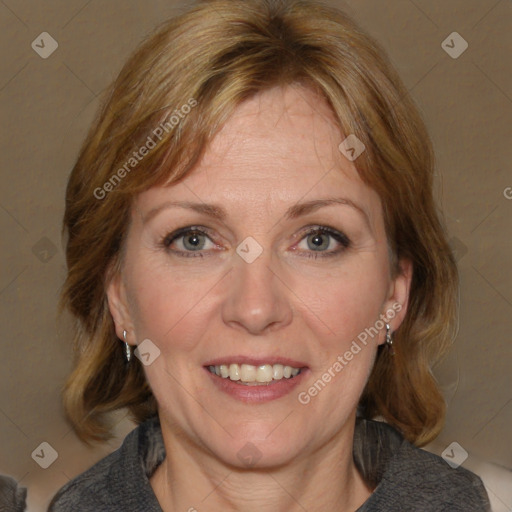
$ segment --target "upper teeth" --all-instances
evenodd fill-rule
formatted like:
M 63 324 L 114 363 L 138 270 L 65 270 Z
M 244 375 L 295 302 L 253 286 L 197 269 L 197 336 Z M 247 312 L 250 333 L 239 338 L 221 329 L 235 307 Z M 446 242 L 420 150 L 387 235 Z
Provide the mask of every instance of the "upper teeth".
M 297 375 L 300 371 L 300 369 L 285 365 L 277 364 L 273 365 L 265 364 L 259 366 L 255 366 L 247 364 L 226 364 L 209 366 L 210 371 L 223 378 L 228 378 L 233 381 L 252 382 L 258 382 L 262 383 L 269 382 L 273 380 L 281 380 L 283 377 L 288 379 Z

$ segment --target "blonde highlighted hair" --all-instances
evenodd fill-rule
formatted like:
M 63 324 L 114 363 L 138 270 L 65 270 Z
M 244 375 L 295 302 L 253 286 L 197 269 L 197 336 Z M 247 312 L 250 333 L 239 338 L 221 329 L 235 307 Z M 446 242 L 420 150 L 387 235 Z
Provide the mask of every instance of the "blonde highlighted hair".
M 379 194 L 383 207 L 386 230 L 394 261 L 409 258 L 414 268 L 408 309 L 404 322 L 394 334 L 395 356 L 381 350 L 360 402 L 365 415 L 370 418 L 379 415 L 402 432 L 407 439 L 421 446 L 436 436 L 442 426 L 445 404 L 431 372 L 432 363 L 444 352 L 453 337 L 456 314 L 457 271 L 433 198 L 433 152 L 427 132 L 415 105 L 381 48 L 341 12 L 310 0 L 215 0 L 199 2 L 182 14 L 166 22 L 140 46 L 121 70 L 88 134 L 68 182 L 64 226 L 68 238 L 66 251 L 68 272 L 60 303 L 76 317 L 77 361 L 63 393 L 67 415 L 83 441 L 107 439 L 111 431 L 107 413 L 126 406 L 137 423 L 155 414 L 157 405 L 137 359 L 125 365 L 122 344 L 117 339 L 106 299 L 106 285 L 119 269 L 134 196 L 153 186 L 174 183 L 191 171 L 220 127 L 243 101 L 268 88 L 298 83 L 322 95 L 330 106 L 344 134 L 355 134 L 367 148 L 355 162 L 361 178 Z M 153 143 L 143 158 L 126 166 L 135 153 L 148 142 L 150 135 Z M 174 110 L 195 101 L 177 123 L 168 123 Z M 168 127 L 158 137 L 154 134 L 158 126 Z

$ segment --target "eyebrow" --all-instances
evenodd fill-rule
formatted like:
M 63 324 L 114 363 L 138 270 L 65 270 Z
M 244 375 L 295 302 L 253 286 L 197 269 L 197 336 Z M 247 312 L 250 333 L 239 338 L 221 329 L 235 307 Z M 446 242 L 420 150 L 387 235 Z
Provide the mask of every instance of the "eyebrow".
M 360 213 L 364 218 L 368 226 L 371 226 L 369 217 L 366 211 L 360 206 L 351 200 L 346 198 L 323 198 L 295 204 L 288 209 L 284 216 L 287 220 L 292 220 L 316 211 L 321 208 L 337 204 L 351 207 Z M 168 201 L 150 210 L 142 219 L 144 225 L 164 210 L 171 208 L 179 208 L 188 209 L 211 217 L 220 221 L 224 221 L 228 216 L 226 211 L 221 205 L 183 201 Z

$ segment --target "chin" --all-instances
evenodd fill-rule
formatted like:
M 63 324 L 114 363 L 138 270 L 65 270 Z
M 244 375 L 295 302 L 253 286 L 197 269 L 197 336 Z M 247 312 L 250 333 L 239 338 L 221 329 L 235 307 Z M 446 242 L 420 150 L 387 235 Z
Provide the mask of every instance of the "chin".
M 292 429 L 283 427 L 283 424 L 262 422 L 248 425 L 232 424 L 234 425 L 225 429 L 236 434 L 232 437 L 220 439 L 216 441 L 210 439 L 209 445 L 211 450 L 219 460 L 223 460 L 228 465 L 241 469 L 257 469 L 274 468 L 288 464 L 306 447 L 307 443 L 303 430 L 292 424 Z

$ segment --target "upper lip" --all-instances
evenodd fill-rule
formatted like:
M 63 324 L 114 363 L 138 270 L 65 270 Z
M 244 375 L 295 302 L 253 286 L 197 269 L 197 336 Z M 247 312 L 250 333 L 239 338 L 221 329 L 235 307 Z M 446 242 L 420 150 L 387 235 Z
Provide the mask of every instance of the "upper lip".
M 305 368 L 308 366 L 303 362 L 285 357 L 275 356 L 262 356 L 254 357 L 242 355 L 232 355 L 228 356 L 220 357 L 207 361 L 204 365 L 205 367 L 212 366 L 219 366 L 223 364 L 246 364 L 256 366 L 260 366 L 266 364 L 272 364 L 270 365 L 280 364 L 284 366 L 290 366 L 296 368 Z

